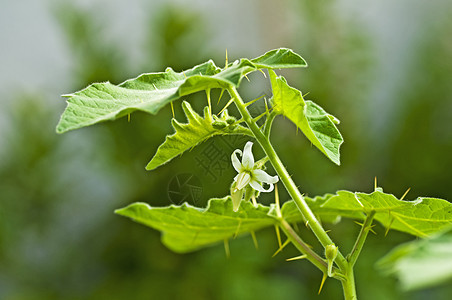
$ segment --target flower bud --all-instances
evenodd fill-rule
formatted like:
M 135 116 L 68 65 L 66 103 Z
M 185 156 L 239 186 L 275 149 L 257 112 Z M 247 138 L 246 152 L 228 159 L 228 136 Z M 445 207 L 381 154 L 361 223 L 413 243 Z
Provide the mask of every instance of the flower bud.
M 338 247 L 332 243 L 325 248 L 325 256 L 327 260 L 328 268 L 328 276 L 331 277 L 332 277 L 332 269 L 334 261 L 337 256 L 338 252 Z

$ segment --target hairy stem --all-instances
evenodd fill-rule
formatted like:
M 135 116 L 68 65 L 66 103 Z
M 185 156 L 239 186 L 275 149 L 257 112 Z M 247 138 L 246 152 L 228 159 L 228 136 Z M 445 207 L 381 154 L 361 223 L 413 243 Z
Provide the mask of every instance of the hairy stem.
M 302 215 L 314 233 L 321 244 L 325 247 L 333 243 L 333 242 L 321 225 L 309 207 L 285 168 L 268 139 L 262 132 L 253 120 L 235 87 L 229 86 L 228 90 L 244 120 L 263 149 L 289 194 L 295 202 Z M 343 255 L 339 251 L 336 260 L 337 265 L 342 269 L 347 269 L 348 264 Z
M 355 243 L 352 249 L 352 250 L 348 256 L 348 260 L 350 267 L 353 267 L 362 249 L 368 234 L 371 229 L 372 223 L 376 212 L 374 211 L 370 211 L 372 212 L 369 212 L 362 227 Z

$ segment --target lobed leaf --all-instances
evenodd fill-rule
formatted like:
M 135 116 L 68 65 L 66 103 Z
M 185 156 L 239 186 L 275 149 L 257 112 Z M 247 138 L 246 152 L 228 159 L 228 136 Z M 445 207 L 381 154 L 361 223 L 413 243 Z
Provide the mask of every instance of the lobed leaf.
M 224 69 L 219 68 L 211 60 L 183 72 L 176 72 L 169 68 L 164 72 L 143 74 L 133 79 L 128 80 L 118 85 L 107 82 L 101 83 L 95 83 L 80 91 L 67 95 L 67 106 L 57 126 L 57 132 L 61 133 L 91 125 L 104 121 L 117 119 L 136 111 L 143 111 L 154 115 L 163 107 L 169 103 L 182 97 L 203 90 L 217 88 L 224 89 L 232 85 L 238 87 L 245 74 L 264 68 L 282 68 L 303 67 L 307 65 L 299 55 L 288 49 L 278 49 L 270 51 L 262 56 L 252 60 L 244 59 L 239 60 L 229 65 Z
M 269 70 L 273 93 L 272 102 L 276 112 L 283 115 L 291 120 L 304 134 L 311 142 L 314 145 L 332 161 L 340 166 L 340 153 L 339 149 L 344 140 L 335 125 L 339 121 L 331 115 L 327 113 L 318 105 L 311 101 L 305 101 L 300 91 L 288 85 L 284 77 L 281 76 L 277 77 L 274 71 Z
M 135 203 L 114 212 L 130 218 L 137 222 L 162 232 L 162 241 L 170 249 L 176 252 L 190 252 L 225 240 L 247 232 L 256 231 L 279 223 L 274 204 L 267 206 L 260 205 L 256 208 L 249 202 L 242 201 L 238 211 L 234 212 L 231 198 L 229 196 L 221 199 L 210 199 L 207 208 L 197 208 L 185 203 L 180 206 L 154 207 L 144 203 Z M 336 195 L 328 194 L 313 198 L 305 197 L 305 201 L 322 222 L 336 222 L 342 217 L 361 219 L 365 217 L 364 213 L 372 210 L 376 211 L 375 218 L 384 225 L 393 229 L 424 237 L 440 231 L 452 225 L 452 204 L 444 200 L 429 198 L 419 198 L 415 201 L 405 201 L 399 200 L 392 195 L 377 191 L 370 194 L 339 191 Z M 282 216 L 286 221 L 294 223 L 303 221 L 301 214 L 293 200 L 285 202 L 281 209 Z M 394 220 L 387 219 L 390 215 L 394 216 Z
M 336 196 L 330 198 L 318 208 L 321 210 L 329 210 L 342 216 L 352 218 L 364 218 L 364 213 L 370 211 L 376 211 L 375 219 L 381 223 L 384 227 L 408 233 L 416 236 L 425 237 L 442 230 L 452 224 L 452 204 L 445 200 L 433 198 L 420 197 L 413 201 L 405 201 L 397 199 L 394 195 L 384 193 L 378 189 L 371 194 L 359 193 L 354 193 L 346 191 L 339 191 Z
M 230 125 L 225 122 L 224 128 L 214 128 L 213 124 L 214 120 L 213 120 L 208 107 L 205 107 L 204 112 L 204 117 L 202 117 L 194 111 L 188 102 L 184 101 L 182 104 L 183 109 L 187 118 L 188 124 L 182 124 L 173 119 L 172 122 L 175 132 L 173 135 L 167 136 L 165 141 L 158 149 L 156 153 L 146 167 L 147 170 L 152 170 L 168 162 L 177 156 L 201 143 L 206 140 L 216 135 L 239 134 L 252 135 L 248 129 L 238 125 Z
M 394 249 L 377 263 L 378 268 L 388 275 L 394 274 L 399 280 L 401 285 L 404 290 L 410 290 L 431 287 L 452 279 L 452 227 L 447 230 L 427 239 L 413 241 L 399 246 Z
M 323 196 L 317 196 L 313 198 L 308 197 L 304 197 L 304 199 L 317 218 L 323 222 L 330 223 L 336 223 L 341 220 L 341 215 L 336 211 L 328 209 L 321 209 L 321 205 L 336 195 L 330 194 L 326 194 Z M 301 213 L 298 208 L 296 204 L 293 200 L 291 200 L 284 203 L 281 208 L 281 212 L 284 219 L 288 222 L 298 222 L 302 221 Z
M 152 207 L 144 203 L 135 203 L 121 209 L 114 211 L 118 214 L 128 217 L 137 222 L 155 229 L 162 232 L 162 241 L 167 247 L 173 251 L 181 253 L 193 251 L 206 246 L 229 239 L 247 232 L 256 231 L 262 228 L 275 224 L 276 220 L 267 214 L 271 208 L 260 205 L 256 208 L 249 202 L 242 201 L 241 205 L 238 211 L 234 213 L 231 198 L 229 196 L 221 199 L 213 199 L 209 200 L 207 208 L 203 209 L 197 208 L 185 203 L 180 206 L 156 207 Z

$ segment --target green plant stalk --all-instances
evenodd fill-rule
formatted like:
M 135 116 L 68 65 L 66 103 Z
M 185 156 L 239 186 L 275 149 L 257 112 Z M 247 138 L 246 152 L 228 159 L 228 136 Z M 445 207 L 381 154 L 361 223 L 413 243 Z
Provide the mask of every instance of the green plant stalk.
M 354 276 L 353 267 L 349 266 L 346 271 L 344 275 L 345 275 L 345 277 L 341 282 L 344 294 L 344 299 L 347 300 L 357 300 L 357 296 L 356 291 Z
M 280 226 L 283 231 L 289 239 L 302 254 L 306 255 L 306 258 L 325 274 L 327 271 L 327 265 L 326 261 L 322 258 L 308 246 L 294 230 L 286 220 L 280 219 Z
M 244 120 L 261 146 L 268 157 L 278 175 L 288 192 L 295 202 L 302 215 L 322 245 L 325 247 L 333 243 L 333 242 L 321 225 L 309 207 L 277 155 L 270 142 L 269 141 L 254 122 L 251 116 L 247 110 L 243 101 L 237 91 L 236 88 L 231 86 L 228 90 Z M 339 252 L 336 260 L 339 267 L 346 269 L 347 267 L 347 262 L 342 254 Z
M 267 136 L 265 136 L 253 120 L 252 116 L 248 112 L 242 99 L 235 87 L 229 86 L 228 90 L 245 122 L 248 126 L 268 157 L 271 163 L 289 194 L 295 202 L 302 215 L 319 241 L 325 248 L 329 245 L 334 244 L 307 204 L 276 153 Z M 340 269 L 342 277 L 341 281 L 344 293 L 345 300 L 357 299 L 354 278 L 353 269 L 339 250 L 335 262 Z M 298 248 L 300 245 L 292 233 L 288 231 L 288 237 L 295 240 L 294 245 Z M 321 263 L 312 262 L 319 268 Z M 313 256 L 308 256 L 314 259 L 309 261 L 317 260 Z M 269 134 L 269 128 L 265 132 Z M 283 227 L 283 231 L 288 229 Z
M 367 216 L 363 224 L 359 234 L 353 247 L 350 253 L 347 257 L 350 267 L 353 267 L 361 251 L 366 240 L 368 234 L 371 229 L 372 223 L 376 212 L 374 211 L 370 211 L 367 215 Z

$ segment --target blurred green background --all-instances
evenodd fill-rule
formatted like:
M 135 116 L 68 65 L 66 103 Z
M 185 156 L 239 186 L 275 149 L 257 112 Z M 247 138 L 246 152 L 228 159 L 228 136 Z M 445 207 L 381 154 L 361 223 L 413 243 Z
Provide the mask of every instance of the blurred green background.
M 285 262 L 286 258 L 297 255 L 291 247 L 272 259 L 277 247 L 274 231 L 266 230 L 257 233 L 260 248 L 256 250 L 249 236 L 230 241 L 231 257 L 226 259 L 222 245 L 183 255 L 172 253 L 161 244 L 159 233 L 113 214 L 114 209 L 139 201 L 157 205 L 170 205 L 169 184 L 178 173 L 194 174 L 203 189 L 195 204 L 203 206 L 210 197 L 226 195 L 235 172 L 229 164 L 219 169 L 204 169 L 200 161 L 211 146 L 224 149 L 215 157 L 228 159 L 233 147 L 243 147 L 244 140 L 216 138 L 154 172 L 145 172 L 144 167 L 166 135 L 172 133 L 169 107 L 152 117 L 138 113 L 113 123 L 107 123 L 61 135 L 55 135 L 55 127 L 66 104 L 60 95 L 78 90 L 95 81 L 110 81 L 116 84 L 145 72 L 163 71 L 167 65 L 179 71 L 212 58 L 222 67 L 227 48 L 230 61 L 242 57 L 256 57 L 273 48 L 290 47 L 308 61 L 309 69 L 283 71 L 289 82 L 342 121 L 339 127 L 344 137 L 341 168 L 332 164 L 283 118 L 276 120 L 272 135 L 273 143 L 303 193 L 313 196 L 344 189 L 370 192 L 375 175 L 385 191 L 400 196 L 409 188 L 408 200 L 424 195 L 452 200 L 450 188 L 452 163 L 452 83 L 452 5 L 451 1 L 388 0 L 365 3 L 356 1 L 257 1 L 144 1 L 64 1 L 36 0 L 12 1 L 2 0 L 0 16 L 0 299 L 341 299 L 340 283 L 328 280 L 319 297 L 317 293 L 322 274 L 305 261 Z M 377 235 L 369 237 L 356 271 L 359 299 L 449 299 L 452 292 L 450 282 L 431 289 L 412 292 L 400 291 L 394 278 L 385 278 L 374 269 L 375 262 L 396 244 L 413 238 L 393 231 L 384 238 L 384 228 L 376 226 Z M 343 249 L 350 249 L 359 227 L 350 221 L 343 221 L 330 233 Z M 247 100 L 270 92 L 270 86 L 260 73 L 250 77 L 258 88 L 244 81 L 241 89 Z M 195 94 L 192 102 L 199 112 L 206 101 Z M 179 100 L 176 104 L 176 117 L 184 122 Z M 271 194 L 261 200 L 269 203 Z

